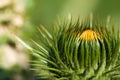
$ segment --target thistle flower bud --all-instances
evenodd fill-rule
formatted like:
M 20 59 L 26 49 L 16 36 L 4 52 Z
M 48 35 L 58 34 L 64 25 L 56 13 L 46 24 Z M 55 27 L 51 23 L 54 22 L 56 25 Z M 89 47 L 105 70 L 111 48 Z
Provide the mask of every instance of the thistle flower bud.
M 34 67 L 33 68 L 40 76 L 48 78 L 51 80 L 54 78 L 54 80 L 59 80 L 57 79 L 64 80 L 109 80 L 118 78 L 120 74 L 120 65 L 119 60 L 120 54 L 119 50 L 120 46 L 120 38 L 118 33 L 117 35 L 109 25 L 105 26 L 104 23 L 97 22 L 97 24 L 93 22 L 91 26 L 90 25 L 91 22 L 88 20 L 88 22 L 82 23 L 81 24 L 79 20 L 78 21 L 73 23 L 71 21 L 69 24 L 65 23 L 64 25 L 60 25 L 57 29 L 53 29 L 53 33 L 50 34 L 45 28 L 41 26 L 39 30 L 40 30 L 41 36 L 42 34 L 44 40 L 39 40 L 42 42 L 40 43 L 34 42 L 37 47 L 38 48 L 34 49 L 34 54 L 33 54 L 36 58 L 36 60 L 32 63 Z M 41 73 L 42 70 L 47 72 L 45 74 Z

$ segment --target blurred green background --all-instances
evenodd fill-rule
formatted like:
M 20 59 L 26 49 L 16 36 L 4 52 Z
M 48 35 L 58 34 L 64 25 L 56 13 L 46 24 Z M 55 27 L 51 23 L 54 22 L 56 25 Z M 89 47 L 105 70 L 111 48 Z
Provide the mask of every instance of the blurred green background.
M 30 19 L 32 23 L 34 23 L 36 25 L 42 24 L 45 25 L 50 25 L 56 18 L 58 16 L 63 18 L 68 16 L 68 14 L 70 14 L 75 18 L 79 16 L 84 18 L 84 17 L 89 15 L 92 11 L 93 15 L 99 15 L 99 17 L 107 17 L 109 14 L 112 18 L 119 19 L 120 7 L 120 1 L 118 0 L 34 0 L 30 2 L 32 3 L 29 3 L 30 0 L 27 0 L 27 4 L 31 5 L 31 8 L 33 5 L 32 11 L 29 7 L 28 14 L 30 15 L 31 19 Z
M 61 19 L 61 20 L 69 17 L 70 13 L 73 19 L 77 19 L 77 17 L 80 17 L 80 19 L 84 19 L 85 17 L 89 16 L 90 13 L 93 13 L 94 16 L 99 16 L 99 17 L 107 20 L 107 16 L 111 16 L 114 20 L 114 22 L 116 26 L 116 28 L 118 28 L 120 24 L 120 0 L 0 0 L 0 35 L 0 60 L 0 80 L 37 80 L 35 76 L 34 77 L 34 72 L 29 71 L 29 57 L 31 56 L 27 53 L 31 53 L 30 52 L 23 48 L 15 39 L 12 35 L 13 34 L 14 34 L 20 37 L 29 44 L 31 45 L 30 39 L 34 39 L 36 36 L 36 28 L 40 26 L 41 23 L 44 26 L 49 30 L 52 23 L 56 21 L 58 17 Z M 22 54 L 22 56 L 20 59 L 24 61 L 20 63 L 18 62 L 20 61 L 15 58 L 13 59 L 16 60 L 15 64 L 12 65 L 12 67 L 7 64 L 9 63 L 6 63 L 6 60 L 10 62 L 9 59 L 11 60 L 13 58 L 9 58 L 5 57 L 4 59 L 2 58 L 5 53 L 7 53 L 7 56 L 12 57 L 8 55 L 15 55 L 17 54 L 18 55 L 13 57 L 16 57 Z M 9 54 L 5 51 L 8 50 L 9 50 L 14 52 L 15 54 L 13 54 L 9 52 Z M 23 65 L 24 62 L 25 65 Z M 15 77 L 16 75 L 17 77 L 17 78 Z M 24 58 L 22 57 L 25 56 Z M 26 61 L 23 60 L 25 59 Z M 7 65 L 7 69 L 6 67 Z

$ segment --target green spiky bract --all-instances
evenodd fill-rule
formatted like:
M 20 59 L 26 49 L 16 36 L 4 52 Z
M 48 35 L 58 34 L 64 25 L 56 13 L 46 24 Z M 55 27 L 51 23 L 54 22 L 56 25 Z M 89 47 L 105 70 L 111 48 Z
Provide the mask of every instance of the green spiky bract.
M 31 63 L 33 66 L 33 70 L 35 70 L 37 74 L 38 75 L 44 78 L 48 78 L 48 80 L 109 80 L 120 79 L 120 63 L 119 59 L 120 49 L 120 40 L 119 31 L 116 31 L 114 25 L 108 24 L 107 25 L 105 21 L 96 20 L 91 23 L 90 22 L 88 19 L 84 21 L 83 22 L 78 19 L 77 21 L 73 22 L 72 21 L 68 22 L 67 21 L 62 24 L 55 26 L 55 25 L 51 27 L 52 29 L 52 31 L 48 32 L 45 28 L 41 26 L 39 29 L 39 33 L 38 36 L 43 37 L 37 42 L 33 41 L 36 47 L 32 50 L 33 52 L 33 54 L 36 59 Z M 77 36 L 82 34 L 85 30 L 92 30 L 98 33 L 98 38 L 91 40 L 83 39 Z

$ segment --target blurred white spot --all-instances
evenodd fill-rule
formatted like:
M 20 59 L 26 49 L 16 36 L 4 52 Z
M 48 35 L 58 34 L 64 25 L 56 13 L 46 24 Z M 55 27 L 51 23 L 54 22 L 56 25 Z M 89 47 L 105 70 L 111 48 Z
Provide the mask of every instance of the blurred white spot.
M 9 32 L 7 28 L 0 26 L 0 37 L 8 33 Z
M 3 53 L 1 53 L 1 57 L 0 61 L 1 61 L 0 65 L 4 68 L 8 69 L 14 65 L 17 64 L 17 58 L 18 60 L 17 56 L 18 58 L 17 54 L 16 56 L 17 52 L 15 50 L 8 45 L 6 45 L 2 47 Z
M 23 14 L 25 11 L 24 12 L 25 8 L 25 0 L 14 0 L 14 10 L 15 12 Z
M 18 65 L 23 68 L 27 68 L 28 66 L 28 59 L 26 54 L 21 51 L 19 51 L 15 49 L 8 45 L 5 45 L 1 47 L 2 51 L 2 53 L 0 53 L 0 63 L 1 61 L 0 66 L 6 69 L 9 69 L 16 65 Z
M 2 8 L 12 3 L 12 0 L 0 0 L 0 8 Z
M 23 17 L 19 15 L 15 15 L 12 21 L 12 24 L 18 27 L 22 26 L 24 22 L 23 21 Z

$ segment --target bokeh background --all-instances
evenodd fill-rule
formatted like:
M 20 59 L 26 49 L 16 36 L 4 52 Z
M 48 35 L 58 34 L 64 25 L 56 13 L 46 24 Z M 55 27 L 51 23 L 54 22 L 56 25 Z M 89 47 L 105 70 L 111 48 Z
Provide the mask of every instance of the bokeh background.
M 39 36 L 39 34 L 36 34 L 36 30 L 40 25 L 40 24 L 44 25 L 46 29 L 50 30 L 51 28 L 50 26 L 56 21 L 58 17 L 62 20 L 69 17 L 71 15 L 73 19 L 78 19 L 76 18 L 80 17 L 80 19 L 84 19 L 91 14 L 92 12 L 94 16 L 99 16 L 99 17 L 104 19 L 107 20 L 107 16 L 111 16 L 111 17 L 114 22 L 116 29 L 120 26 L 120 0 L 0 0 L 0 80 L 41 80 L 43 79 L 39 79 L 31 69 L 30 71 L 31 68 L 30 64 L 29 64 L 31 56 L 29 50 L 25 49 L 21 43 L 16 40 L 15 35 L 18 36 L 28 44 L 32 46 L 31 39 L 33 39 L 37 36 Z

